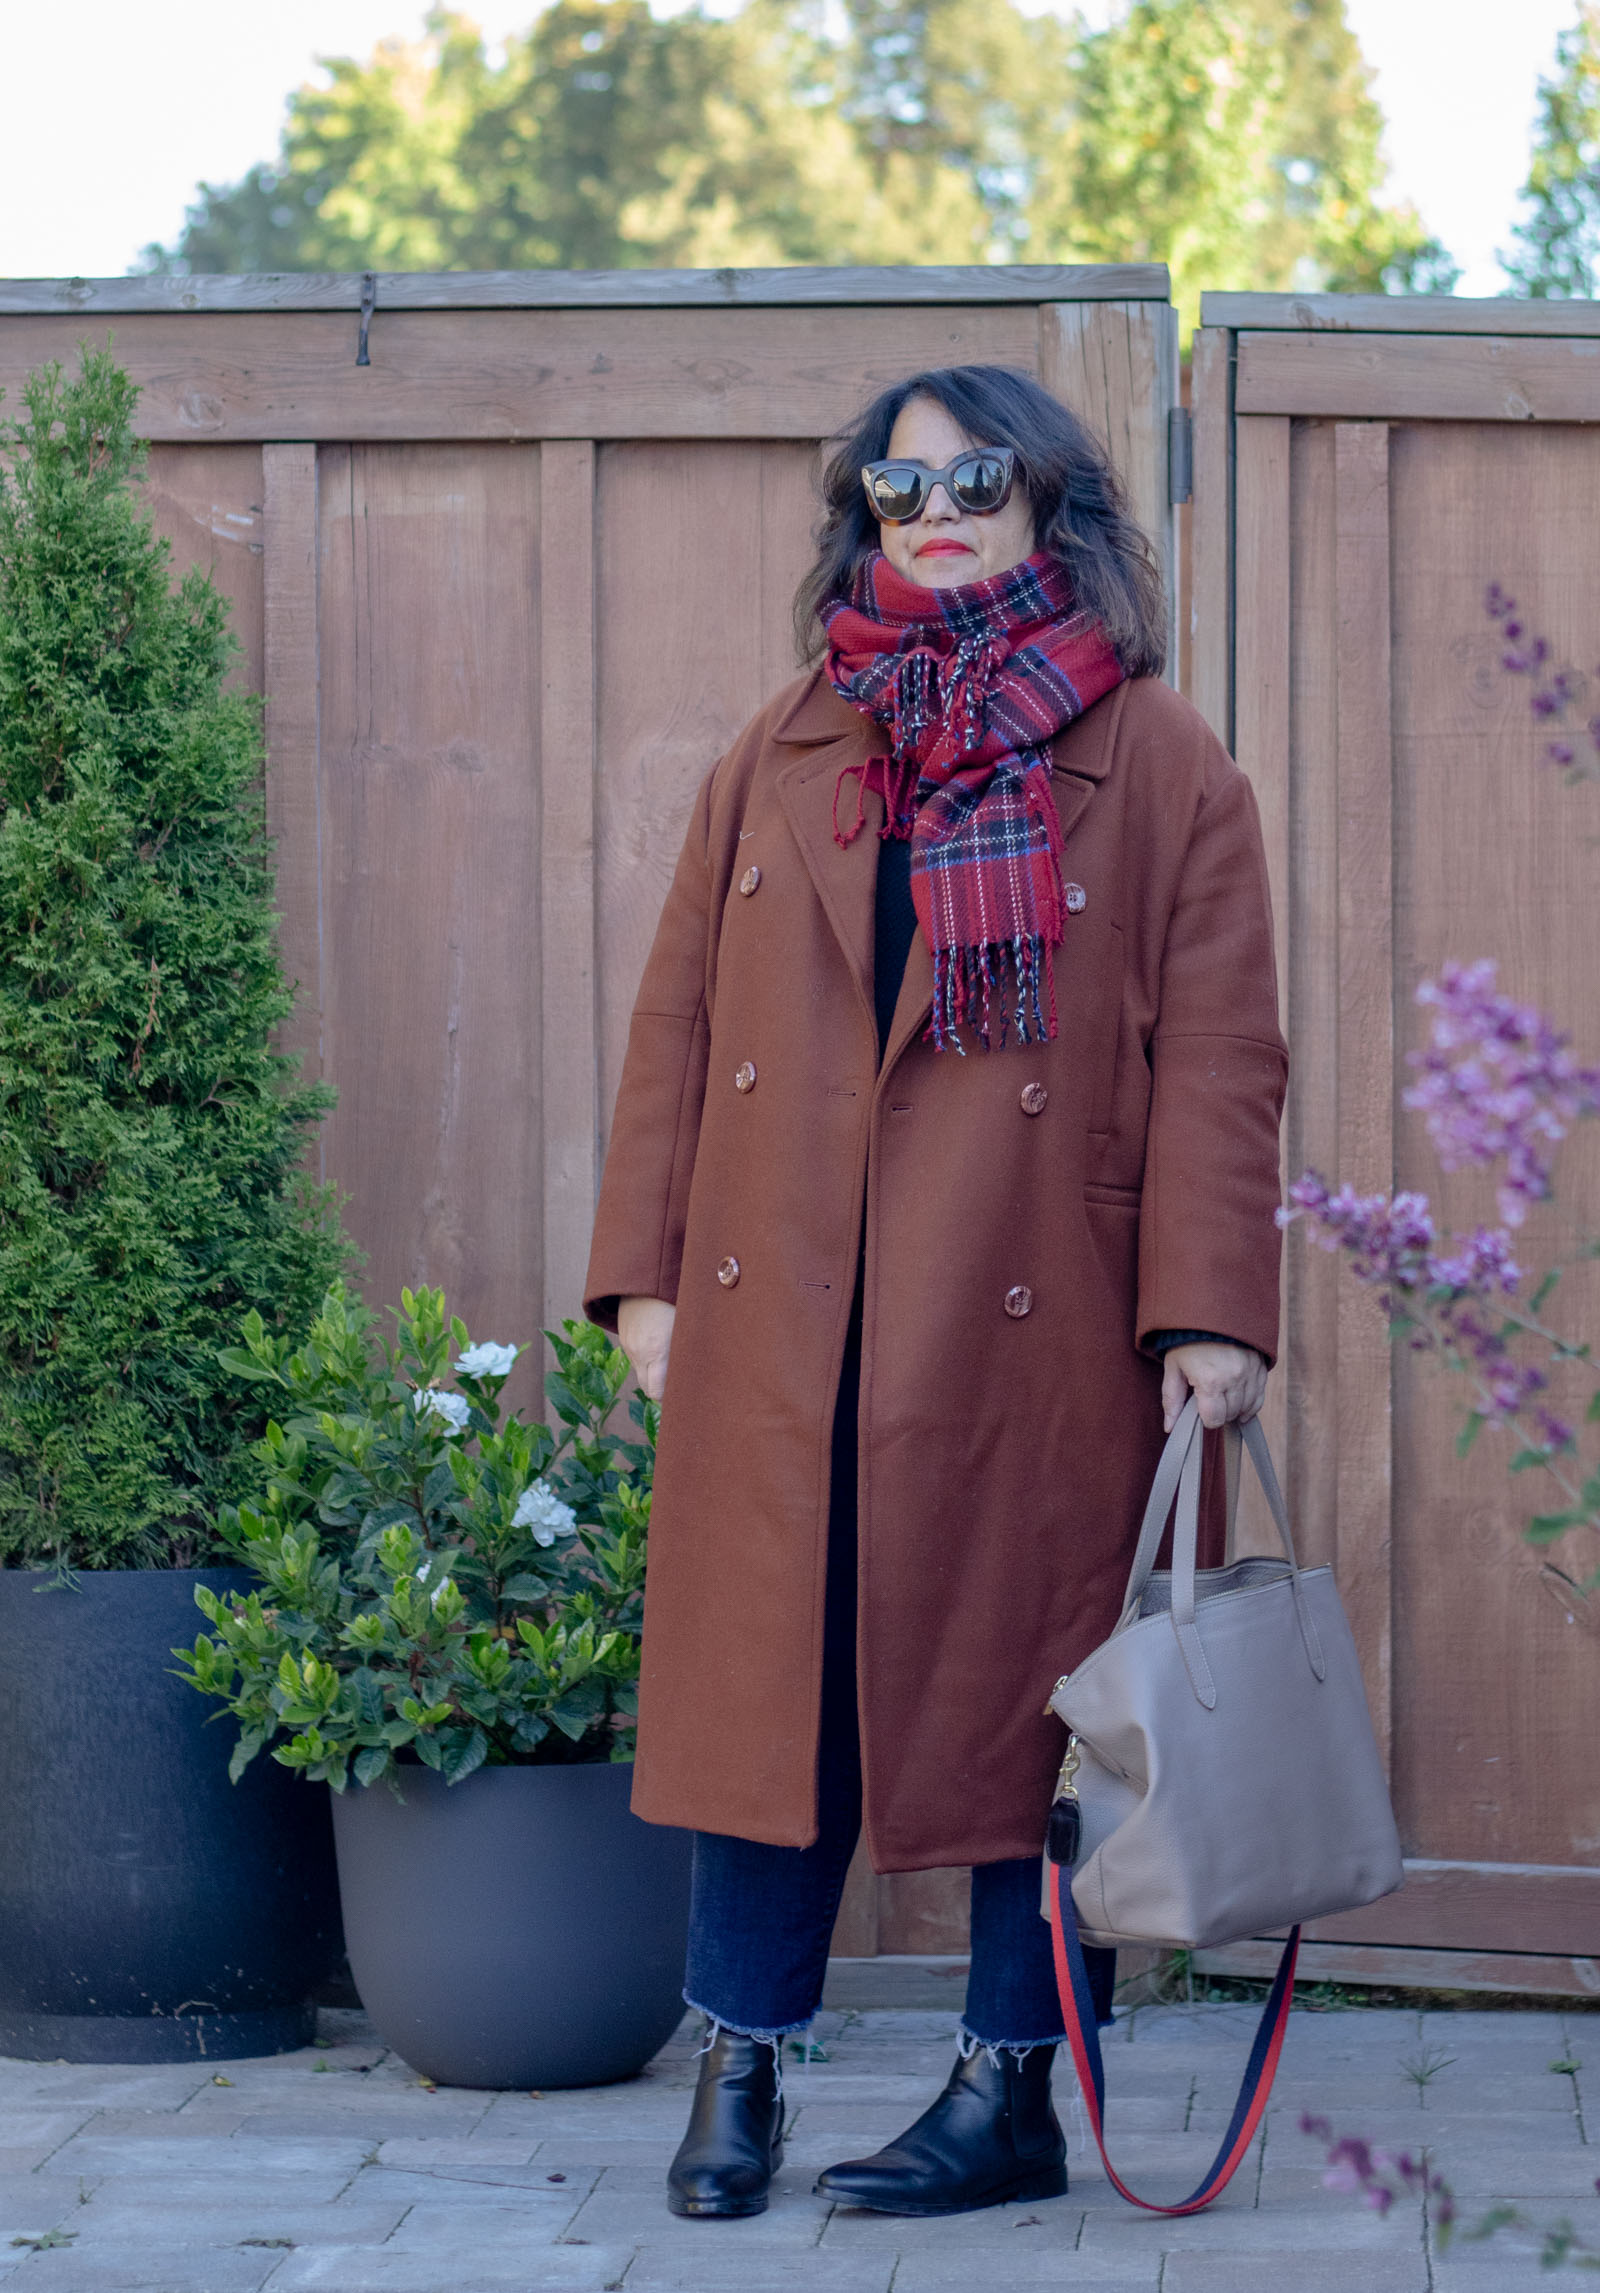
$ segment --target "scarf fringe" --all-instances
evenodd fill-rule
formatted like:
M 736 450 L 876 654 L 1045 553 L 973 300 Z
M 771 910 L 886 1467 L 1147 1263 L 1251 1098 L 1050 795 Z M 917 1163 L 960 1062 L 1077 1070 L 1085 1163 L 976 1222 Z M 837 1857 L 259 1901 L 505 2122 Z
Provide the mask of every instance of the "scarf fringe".
M 932 1022 L 926 1034 L 937 1050 L 952 1048 L 966 1055 L 958 1030 L 967 1023 L 985 1051 L 996 1047 L 991 1034 L 996 1013 L 999 1021 L 998 1047 L 1003 1049 L 1013 1027 L 1019 1047 L 1054 1039 L 1057 1029 L 1053 951 L 1042 934 L 1019 936 L 1010 942 L 939 948 L 935 953 Z M 1007 962 L 1015 995 L 1014 1010 L 1007 1011 Z

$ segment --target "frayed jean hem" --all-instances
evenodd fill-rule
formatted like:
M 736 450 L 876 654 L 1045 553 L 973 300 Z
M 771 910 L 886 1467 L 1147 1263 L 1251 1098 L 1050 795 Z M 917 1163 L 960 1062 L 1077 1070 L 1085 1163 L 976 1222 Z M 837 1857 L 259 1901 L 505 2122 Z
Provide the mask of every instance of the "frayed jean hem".
M 997 2068 L 998 2058 L 1003 2052 L 1019 2057 L 1040 2047 L 1054 2047 L 1066 2043 L 1066 2032 L 1058 2031 L 1052 2035 L 1034 2038 L 989 2040 L 978 2035 L 962 2020 L 957 2027 L 958 2052 L 962 2060 L 970 2060 L 975 2053 L 982 2051 Z
M 765 2028 L 755 2028 L 742 2025 L 719 2013 L 685 1990 L 682 1994 L 686 2005 L 706 2018 L 713 2038 L 719 2029 L 775 2045 L 783 2038 L 807 2031 L 815 2019 L 815 2012 L 798 2021 Z

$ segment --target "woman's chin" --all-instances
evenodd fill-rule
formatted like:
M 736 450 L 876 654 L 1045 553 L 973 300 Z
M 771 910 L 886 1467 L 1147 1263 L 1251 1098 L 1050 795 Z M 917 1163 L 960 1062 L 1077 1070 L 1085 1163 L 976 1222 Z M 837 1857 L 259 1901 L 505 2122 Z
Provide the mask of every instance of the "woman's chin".
M 968 550 L 958 554 L 942 554 L 913 559 L 909 570 L 910 578 L 920 585 L 932 588 L 963 585 L 981 578 L 981 567 L 977 556 Z

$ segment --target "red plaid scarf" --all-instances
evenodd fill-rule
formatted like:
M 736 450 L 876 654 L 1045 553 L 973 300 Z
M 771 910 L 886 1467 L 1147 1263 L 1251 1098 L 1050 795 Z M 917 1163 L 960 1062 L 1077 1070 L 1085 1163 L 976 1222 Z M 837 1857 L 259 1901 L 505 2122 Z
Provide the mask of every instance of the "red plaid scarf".
M 850 596 L 823 605 L 828 675 L 839 694 L 891 732 L 892 752 L 841 771 L 834 799 L 834 837 L 847 845 L 864 825 L 863 791 L 874 787 L 886 801 L 885 835 L 911 839 L 913 905 L 935 961 L 932 1037 L 936 1049 L 961 1045 L 958 1028 L 966 1020 L 990 1049 L 991 1007 L 998 1002 L 1001 1046 L 1007 1030 L 1005 967 L 1009 957 L 1015 986 L 1015 1025 L 1018 1044 L 1055 1038 L 1053 950 L 1061 940 L 1063 911 L 1059 819 L 1050 789 L 1052 737 L 1122 679 L 1121 667 L 1099 623 L 1072 614 L 1069 581 L 1060 563 L 1042 552 L 990 580 L 942 590 L 915 585 L 876 552 L 863 564 Z M 838 794 L 851 771 L 858 775 L 857 819 L 841 832 Z

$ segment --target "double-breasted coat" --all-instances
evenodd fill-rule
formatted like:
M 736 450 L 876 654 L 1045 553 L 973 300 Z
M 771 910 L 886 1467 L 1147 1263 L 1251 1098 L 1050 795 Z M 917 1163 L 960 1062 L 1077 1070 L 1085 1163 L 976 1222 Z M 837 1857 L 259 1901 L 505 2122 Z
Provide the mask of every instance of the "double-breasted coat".
M 1278 1126 L 1285 1081 L 1265 867 L 1252 789 L 1193 708 L 1156 679 L 1125 682 L 1063 731 L 1052 748 L 1069 912 L 1055 960 L 1059 1034 L 1046 1044 L 937 1054 L 927 1040 L 933 964 L 918 932 L 881 1062 L 871 997 L 879 799 L 867 797 L 868 828 L 842 849 L 832 833 L 838 775 L 885 740 L 816 673 L 788 687 L 751 723 L 702 784 L 639 994 L 609 1143 L 587 1284 L 587 1311 L 611 1328 L 622 1295 L 676 1302 L 650 1537 L 634 1809 L 646 1819 L 801 1847 L 814 1838 L 832 1418 L 859 1262 L 864 1286 L 858 1477 L 858 1677 L 868 1850 L 878 1871 L 965 1864 L 1037 1853 L 1063 1739 L 1045 1697 L 1114 1624 L 1162 1432 L 1159 1361 L 1141 1343 L 1169 1328 L 1219 1331 L 1273 1358 L 1278 1334 Z

